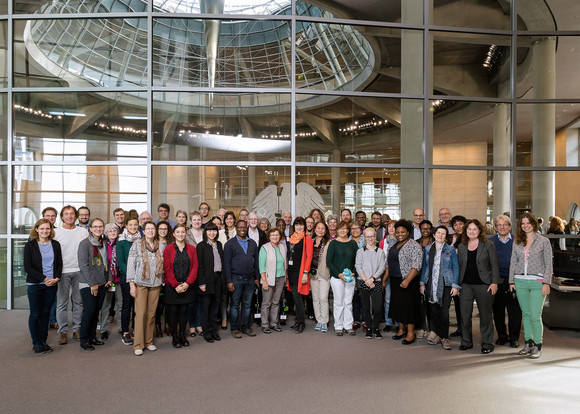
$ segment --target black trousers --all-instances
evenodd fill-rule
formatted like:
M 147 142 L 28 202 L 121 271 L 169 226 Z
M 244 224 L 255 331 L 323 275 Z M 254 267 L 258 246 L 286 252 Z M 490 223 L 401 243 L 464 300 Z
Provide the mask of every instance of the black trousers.
M 454 296 L 453 299 L 457 323 L 458 328 L 456 329 L 461 333 L 462 331 L 462 320 L 461 316 L 460 297 L 458 296 Z
M 177 333 L 181 333 L 185 337 L 185 333 L 188 319 L 188 308 L 190 304 L 186 304 L 168 305 L 170 321 L 170 327 L 173 335 L 177 335 Z
M 130 284 L 126 280 L 126 276 L 122 274 L 121 278 L 121 282 L 118 284 L 121 286 L 122 296 L 121 322 L 122 333 L 129 332 L 129 328 L 132 310 L 133 309 L 134 299 L 130 293 Z
M 218 334 L 218 313 L 221 300 L 222 291 L 222 284 L 221 281 L 215 284 L 215 290 L 214 294 L 206 294 L 200 295 L 201 305 L 201 320 L 204 337 L 211 337 Z
M 359 289 L 364 318 L 368 330 L 374 331 L 379 329 L 380 322 L 383 315 L 383 306 L 382 291 L 380 290 L 371 291 L 364 289 Z M 372 316 L 371 313 L 371 305 L 372 307 Z
M 305 324 L 305 313 L 304 296 L 298 293 L 298 285 L 291 285 L 291 289 L 296 311 L 296 317 L 295 321 L 299 324 Z
M 444 286 L 443 293 L 442 304 L 440 305 L 436 303 L 428 303 L 432 331 L 433 331 L 441 338 L 449 338 L 449 310 L 451 302 L 451 286 Z
M 90 288 L 86 288 L 80 289 L 80 292 L 83 303 L 83 312 L 80 329 L 80 343 L 87 343 L 96 338 L 96 330 L 98 322 L 98 317 L 100 309 L 101 309 L 108 289 L 103 285 L 98 288 L 97 296 L 92 296 Z
M 517 299 L 509 289 L 509 283 L 507 279 L 499 285 L 494 300 L 493 308 L 494 322 L 498 335 L 498 339 L 506 341 L 516 341 L 519 339 L 522 320 L 522 313 Z M 505 311 L 507 307 L 509 336 L 506 329 L 505 316 Z

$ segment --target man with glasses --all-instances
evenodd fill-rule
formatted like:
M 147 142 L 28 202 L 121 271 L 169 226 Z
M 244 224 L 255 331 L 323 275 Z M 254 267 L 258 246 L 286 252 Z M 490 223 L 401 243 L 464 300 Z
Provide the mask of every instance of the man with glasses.
M 202 225 L 200 226 L 204 229 L 206 224 L 210 221 L 211 217 L 209 214 L 211 209 L 208 203 L 204 202 L 203 202 L 201 203 L 200 203 L 198 211 L 200 212 L 202 220 Z
M 449 235 L 454 234 L 455 232 L 451 224 L 451 221 L 452 215 L 449 209 L 444 207 L 439 210 L 439 221 L 438 225 L 443 225 L 447 227 L 448 229 Z
M 77 227 L 82 227 L 88 231 L 89 230 L 90 212 L 89 208 L 85 206 L 82 206 L 77 210 L 78 214 L 78 222 Z
M 424 211 L 422 208 L 416 208 L 413 213 L 413 234 L 412 236 L 413 240 L 417 240 L 417 239 L 421 238 L 420 223 L 424 220 L 425 216 Z
M 176 222 L 170 219 L 169 220 L 170 212 L 170 206 L 166 203 L 160 203 L 157 210 L 159 219 L 155 221 L 155 224 L 157 224 L 161 221 L 165 221 L 169 223 L 172 228 L 174 228 L 177 224 Z M 144 223 L 146 222 L 141 222 L 143 223 L 140 223 L 143 228 Z M 149 220 L 147 221 L 151 221 L 151 218 L 149 214 Z M 148 213 L 149 212 L 145 212 L 141 214 Z

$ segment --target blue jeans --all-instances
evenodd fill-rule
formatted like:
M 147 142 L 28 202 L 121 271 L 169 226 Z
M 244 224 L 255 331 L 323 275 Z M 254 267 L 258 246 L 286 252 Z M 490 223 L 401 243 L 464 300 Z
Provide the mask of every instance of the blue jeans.
M 48 334 L 49 316 L 51 307 L 56 297 L 58 286 L 47 287 L 43 282 L 42 284 L 28 285 L 27 290 L 30 312 L 28 323 L 33 345 L 42 345 L 46 343 Z
M 196 295 L 194 302 L 190 303 L 188 307 L 188 321 L 190 329 L 202 326 L 201 317 L 202 312 L 201 311 L 201 303 L 200 296 Z
M 255 283 L 253 278 L 246 278 L 233 276 L 232 281 L 234 285 L 234 291 L 232 294 L 231 306 L 230 307 L 231 331 L 240 330 L 243 332 L 250 328 L 251 307 L 253 292 L 254 294 Z M 239 313 L 240 303 L 241 301 L 241 324 L 240 322 Z

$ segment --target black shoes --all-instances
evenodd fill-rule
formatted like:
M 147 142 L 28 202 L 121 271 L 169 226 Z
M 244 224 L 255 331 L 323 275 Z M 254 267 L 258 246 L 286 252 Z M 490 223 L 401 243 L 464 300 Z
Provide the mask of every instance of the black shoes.
M 396 334 L 392 336 L 392 339 L 395 340 L 399 340 L 405 337 L 403 336 L 406 336 L 406 332 L 401 333 L 403 334 L 398 335 Z
M 484 354 L 488 354 L 494 351 L 493 350 L 492 348 L 483 348 L 482 346 L 481 351 L 481 353 Z
M 204 340 L 209 343 L 213 343 L 214 341 L 213 337 L 210 337 L 204 336 Z
M 504 345 L 509 341 L 505 338 L 498 338 L 495 342 L 496 345 Z
M 372 331 L 367 329 L 366 333 L 365 334 L 365 338 L 368 339 L 372 339 L 373 336 Z
M 305 328 L 305 324 L 298 324 L 297 328 L 295 329 L 295 333 L 298 334 L 300 334 L 304 332 Z
M 379 340 L 383 339 L 383 338 L 382 334 L 381 334 L 379 329 L 378 329 L 374 331 L 374 335 L 375 339 Z
M 214 333 L 213 332 L 212 337 L 215 341 L 220 341 L 221 339 L 220 335 L 216 333 Z
M 172 346 L 177 349 L 182 348 L 182 345 L 177 337 L 177 335 L 176 335 L 172 337 Z
M 44 343 L 42 346 L 44 351 L 44 353 L 49 353 L 53 351 L 53 348 L 48 345 L 49 344 Z
M 462 334 L 460 330 L 457 330 L 453 332 L 448 336 L 453 337 L 458 337 L 462 336 Z
M 415 334 L 413 338 L 412 339 L 412 340 L 403 339 L 402 344 L 404 345 L 408 345 L 413 344 L 416 340 L 416 335 Z
M 509 347 L 512 348 L 518 348 L 519 346 L 519 342 L 516 340 L 510 340 L 509 343 Z
M 191 345 L 190 344 L 186 337 L 184 333 L 181 333 L 180 336 L 180 343 L 181 343 L 183 347 L 187 347 Z
M 104 342 L 96 339 L 92 339 L 91 341 L 90 339 L 90 344 L 96 346 L 100 346 L 105 344 L 105 342 Z
M 108 340 L 109 336 L 109 335 L 108 331 L 105 331 L 101 333 L 101 340 L 104 341 Z
M 385 325 L 384 329 L 383 327 L 383 332 L 390 332 L 391 330 L 391 325 Z
M 84 350 L 89 351 L 93 351 L 95 350 L 94 346 L 90 343 L 80 343 L 81 348 Z
M 458 349 L 461 351 L 463 351 L 468 350 L 473 348 L 473 345 L 468 346 L 464 345 L 460 345 Z

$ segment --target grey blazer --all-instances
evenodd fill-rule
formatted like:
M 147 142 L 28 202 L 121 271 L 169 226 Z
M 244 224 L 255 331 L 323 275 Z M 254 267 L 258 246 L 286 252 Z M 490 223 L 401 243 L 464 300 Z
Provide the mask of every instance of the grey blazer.
M 493 283 L 498 284 L 499 280 L 499 271 L 497 255 L 495 245 L 489 240 L 484 243 L 480 241 L 477 250 L 476 260 L 479 277 L 484 283 L 489 285 Z M 459 277 L 459 284 L 461 285 L 465 276 L 467 265 L 468 248 L 466 244 L 461 243 L 458 247 Z

